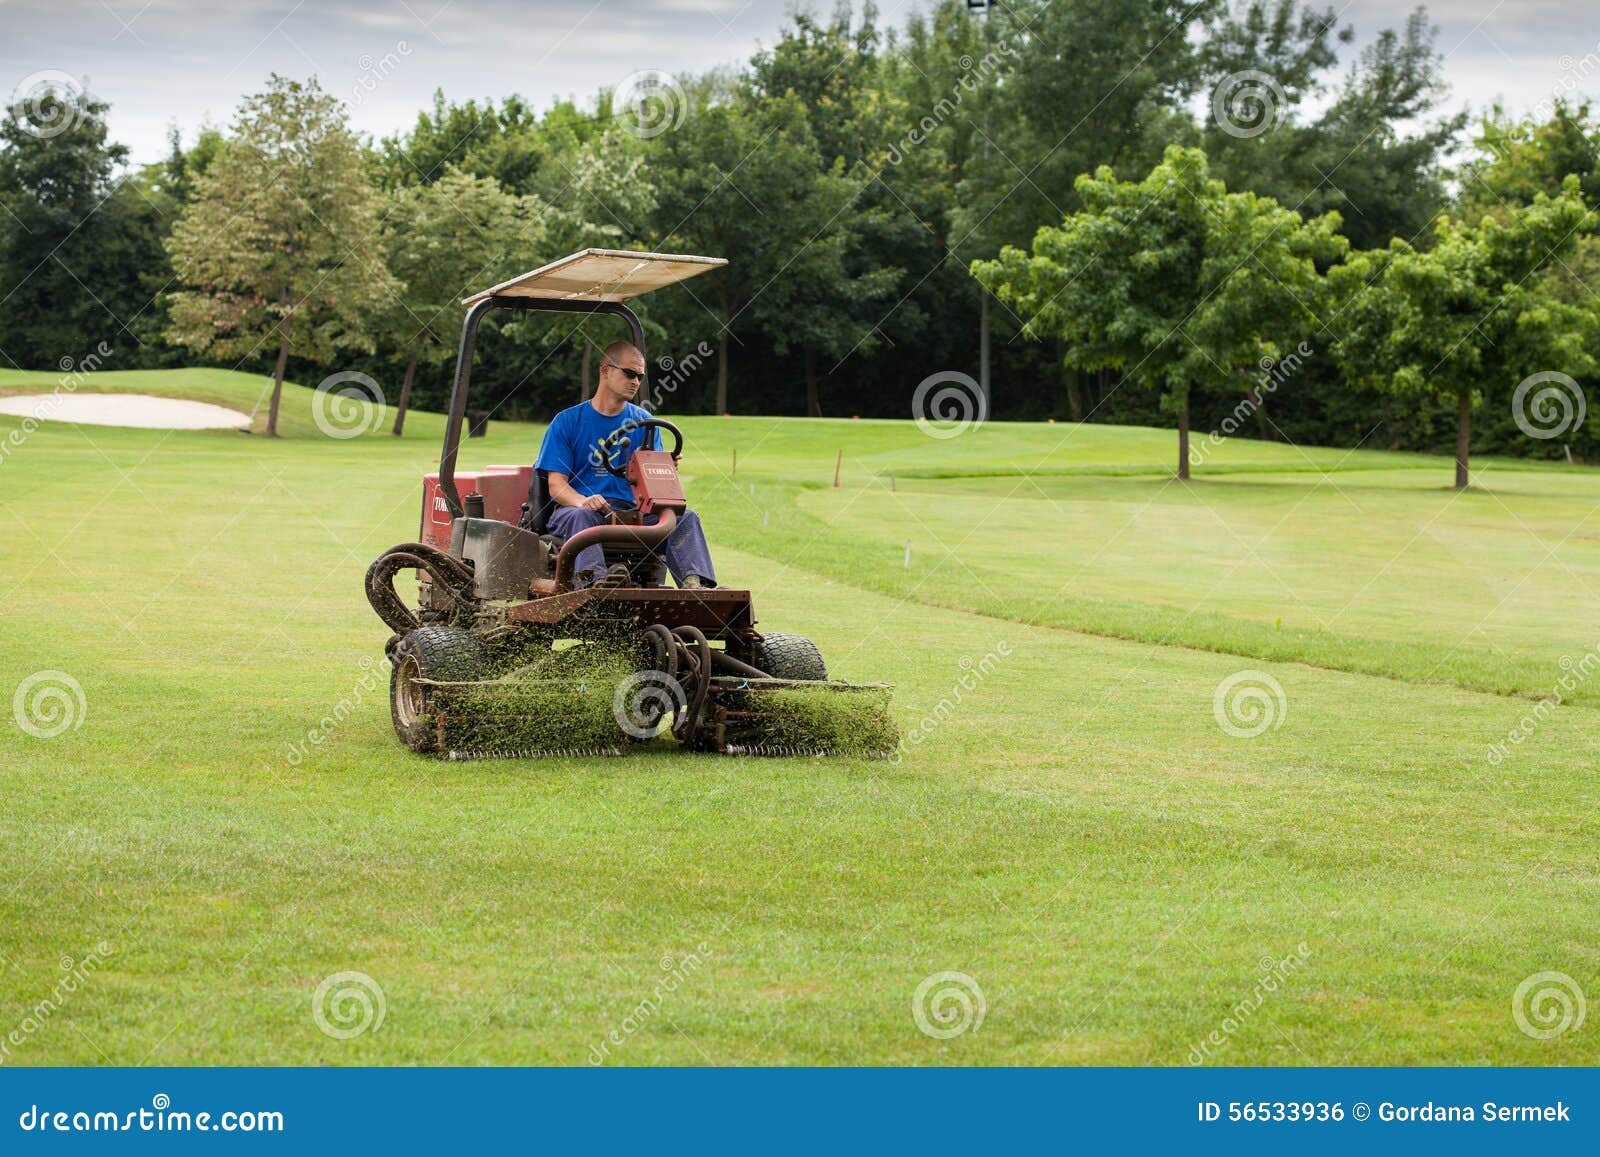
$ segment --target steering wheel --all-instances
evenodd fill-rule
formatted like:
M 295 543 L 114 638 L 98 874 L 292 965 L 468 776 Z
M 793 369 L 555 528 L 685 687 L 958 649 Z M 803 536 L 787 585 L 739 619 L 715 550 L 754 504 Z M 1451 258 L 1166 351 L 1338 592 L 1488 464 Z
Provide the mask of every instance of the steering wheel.
M 671 422 L 653 418 L 624 424 L 602 441 L 598 447 L 602 465 L 611 474 L 620 478 L 626 478 L 626 450 L 621 468 L 614 464 L 613 457 L 626 446 L 631 446 L 632 440 L 628 435 L 632 432 L 659 428 L 670 432 L 674 440 L 671 456 L 676 460 L 681 456 L 683 437 L 681 431 Z

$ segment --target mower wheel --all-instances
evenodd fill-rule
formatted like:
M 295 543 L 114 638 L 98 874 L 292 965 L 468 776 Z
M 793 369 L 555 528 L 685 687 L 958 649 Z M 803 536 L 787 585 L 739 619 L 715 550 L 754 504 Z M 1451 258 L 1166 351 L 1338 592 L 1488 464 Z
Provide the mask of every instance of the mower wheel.
M 458 628 L 434 625 L 421 627 L 405 634 L 393 648 L 391 679 L 391 712 L 396 733 L 407 746 L 418 753 L 431 754 L 438 749 L 438 730 L 432 717 L 430 688 L 417 680 L 462 681 L 483 678 L 488 662 L 482 641 L 469 632 Z
M 812 681 L 824 681 L 828 678 L 822 653 L 810 639 L 797 634 L 769 633 L 761 636 L 755 651 L 754 664 L 773 678 Z

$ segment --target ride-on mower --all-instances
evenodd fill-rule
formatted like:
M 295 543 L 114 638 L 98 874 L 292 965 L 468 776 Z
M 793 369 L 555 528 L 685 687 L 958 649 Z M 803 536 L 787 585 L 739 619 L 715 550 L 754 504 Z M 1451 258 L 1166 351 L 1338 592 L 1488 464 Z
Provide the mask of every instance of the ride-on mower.
M 742 754 L 889 754 L 899 739 L 888 711 L 888 685 L 830 682 L 819 649 L 803 635 L 758 632 L 748 589 L 667 587 L 660 552 L 686 505 L 677 468 L 684 441 L 676 425 L 658 418 L 623 426 L 597 449 L 602 467 L 629 481 L 636 507 L 563 540 L 546 530 L 551 503 L 544 472 L 528 466 L 490 466 L 471 474 L 455 470 L 478 329 L 487 312 L 508 309 L 604 314 L 621 318 L 634 345 L 644 350 L 643 326 L 625 303 L 634 296 L 713 270 L 727 262 L 718 258 L 588 249 L 469 297 L 438 472 L 425 476 L 419 540 L 390 547 L 366 571 L 366 595 L 380 618 L 395 632 L 389 641 L 392 716 L 397 735 L 412 751 L 447 758 L 620 752 L 628 742 L 652 739 L 670 714 L 672 735 L 687 749 Z M 574 572 L 580 550 L 601 544 L 609 568 L 601 580 L 580 587 Z M 393 581 L 404 569 L 418 572 L 419 606 L 407 607 Z M 656 429 L 671 440 L 671 449 L 652 449 Z

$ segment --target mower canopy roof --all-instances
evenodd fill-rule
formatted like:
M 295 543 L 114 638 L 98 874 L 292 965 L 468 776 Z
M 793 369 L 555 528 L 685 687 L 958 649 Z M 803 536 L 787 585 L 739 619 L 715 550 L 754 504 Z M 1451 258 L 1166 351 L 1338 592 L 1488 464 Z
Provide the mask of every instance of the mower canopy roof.
M 728 264 L 724 258 L 590 248 L 560 259 L 463 299 L 467 306 L 491 297 L 516 297 L 575 302 L 621 302 Z

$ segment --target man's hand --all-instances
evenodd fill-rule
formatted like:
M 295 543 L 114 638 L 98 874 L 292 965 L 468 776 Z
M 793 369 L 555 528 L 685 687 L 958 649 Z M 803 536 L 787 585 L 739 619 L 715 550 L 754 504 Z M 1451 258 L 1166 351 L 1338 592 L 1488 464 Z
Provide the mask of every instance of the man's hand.
M 600 495 L 583 496 L 570 486 L 568 476 L 555 471 L 550 471 L 547 478 L 547 488 L 550 498 L 560 505 L 570 507 L 588 509 L 602 515 L 608 515 L 612 508 L 606 499 Z

